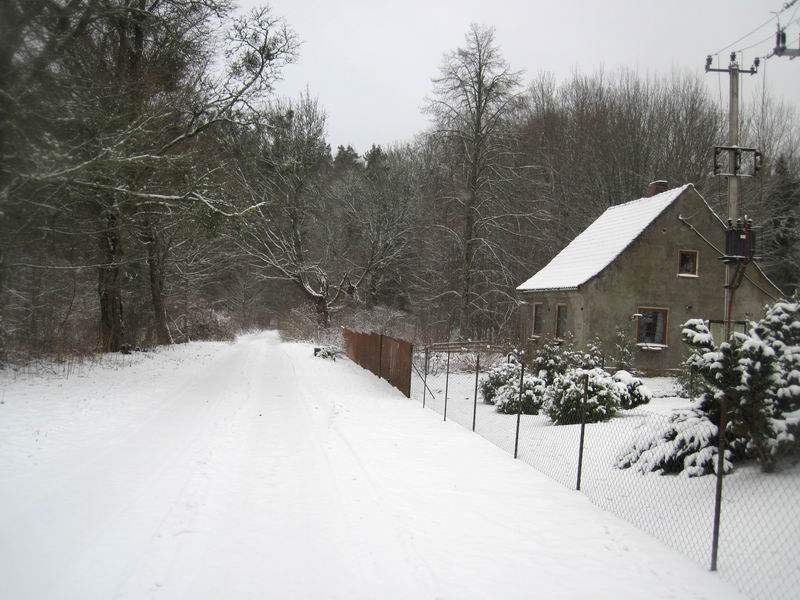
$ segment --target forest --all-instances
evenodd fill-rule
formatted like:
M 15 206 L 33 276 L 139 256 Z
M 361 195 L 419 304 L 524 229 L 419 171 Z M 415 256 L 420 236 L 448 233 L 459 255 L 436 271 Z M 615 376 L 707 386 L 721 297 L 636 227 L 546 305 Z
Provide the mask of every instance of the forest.
M 239 331 L 285 323 L 324 332 L 354 320 L 398 323 L 413 341 L 514 337 L 519 318 L 514 288 L 541 267 L 607 207 L 642 196 L 650 181 L 663 178 L 673 186 L 692 182 L 720 216 L 726 212 L 725 179 L 713 176 L 713 146 L 726 140 L 728 108 L 709 92 L 702 75 L 676 71 L 662 76 L 632 70 L 577 72 L 561 81 L 544 69 L 529 80 L 507 63 L 490 25 L 472 25 L 461 46 L 444 53 L 424 106 L 431 126 L 389 146 L 376 144 L 363 153 L 349 146 L 332 149 L 326 138 L 326 108 L 309 91 L 294 98 L 278 97 L 274 88 L 286 67 L 302 59 L 299 33 L 266 6 L 243 14 L 229 0 L 10 0 L 0 4 L 0 364 L 148 347 L 200 339 L 227 339 Z M 800 288 L 800 120 L 794 106 L 775 101 L 766 91 L 745 104 L 741 144 L 762 149 L 764 167 L 742 185 L 742 209 L 761 229 L 760 266 L 788 296 Z

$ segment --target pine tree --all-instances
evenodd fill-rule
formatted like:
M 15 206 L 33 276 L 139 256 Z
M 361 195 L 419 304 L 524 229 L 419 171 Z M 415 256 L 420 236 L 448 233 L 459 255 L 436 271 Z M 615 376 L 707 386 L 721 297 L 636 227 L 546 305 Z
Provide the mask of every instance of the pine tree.
M 773 175 L 774 182 L 769 199 L 771 217 L 768 222 L 766 246 L 766 264 L 768 273 L 778 287 L 789 296 L 800 289 L 800 173 L 797 168 L 797 161 L 792 162 L 786 155 L 780 155 L 776 160 Z

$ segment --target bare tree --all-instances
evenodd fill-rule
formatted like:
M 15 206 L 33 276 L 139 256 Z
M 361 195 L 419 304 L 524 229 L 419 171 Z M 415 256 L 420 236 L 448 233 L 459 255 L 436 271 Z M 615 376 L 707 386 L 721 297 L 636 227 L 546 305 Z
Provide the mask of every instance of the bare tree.
M 451 197 L 463 210 L 457 227 L 443 225 L 460 251 L 460 288 L 454 292 L 459 297 L 459 326 L 462 335 L 469 335 L 474 325 L 473 313 L 484 310 L 488 307 L 486 295 L 491 290 L 507 289 L 509 282 L 495 279 L 494 275 L 501 274 L 507 276 L 509 259 L 495 232 L 507 228 L 508 221 L 527 220 L 535 208 L 509 204 L 508 183 L 518 175 L 517 165 L 511 157 L 514 151 L 513 133 L 508 126 L 509 119 L 519 102 L 520 74 L 511 70 L 502 56 L 494 38 L 494 29 L 473 24 L 467 33 L 465 46 L 445 55 L 439 77 L 433 80 L 435 91 L 426 108 L 434 120 L 434 136 L 454 159 L 454 166 Z M 494 279 L 483 291 L 476 287 L 478 277 Z

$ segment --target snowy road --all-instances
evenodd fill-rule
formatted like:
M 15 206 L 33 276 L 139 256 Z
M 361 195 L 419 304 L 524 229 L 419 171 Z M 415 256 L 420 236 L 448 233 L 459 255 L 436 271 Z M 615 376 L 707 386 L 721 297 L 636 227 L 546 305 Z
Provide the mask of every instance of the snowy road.
M 329 362 L 312 358 L 308 345 L 281 344 L 274 332 L 242 337 L 236 344 L 192 344 L 97 367 L 66 379 L 1 375 L 0 396 L 0 599 L 164 598 L 169 599 L 307 598 L 382 599 L 464 598 L 739 598 L 729 585 L 649 537 L 453 423 L 446 423 L 348 361 Z

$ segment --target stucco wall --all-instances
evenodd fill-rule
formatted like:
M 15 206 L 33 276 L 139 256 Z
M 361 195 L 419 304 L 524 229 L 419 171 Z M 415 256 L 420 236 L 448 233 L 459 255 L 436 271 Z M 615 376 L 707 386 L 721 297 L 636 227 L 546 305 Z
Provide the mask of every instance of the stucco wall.
M 567 308 L 567 331 L 574 336 L 575 342 L 581 345 L 585 344 L 585 305 L 583 295 L 576 291 L 568 292 L 531 293 L 524 296 L 526 318 L 525 333 L 528 338 L 534 338 L 529 347 L 529 351 L 535 351 L 537 342 L 533 330 L 533 305 L 537 303 L 542 306 L 542 332 L 538 335 L 540 339 L 550 339 L 555 336 L 556 318 L 556 306 L 563 303 Z
M 686 219 L 715 247 L 724 250 L 724 227 L 694 190 L 689 189 L 658 217 L 633 244 L 599 275 L 585 284 L 576 292 L 555 294 L 551 293 L 524 294 L 523 299 L 528 302 L 541 301 L 549 308 L 562 299 L 569 298 L 572 314 L 580 314 L 580 326 L 575 322 L 576 341 L 581 344 L 596 336 L 602 339 L 608 351 L 612 351 L 617 327 L 626 333 L 632 344 L 636 343 L 636 319 L 630 318 L 643 307 L 668 309 L 666 348 L 645 349 L 634 346 L 634 365 L 644 371 L 661 371 L 677 367 L 685 356 L 685 349 L 681 341 L 681 326 L 689 317 L 722 321 L 724 313 L 724 291 L 725 269 L 718 253 L 696 233 L 678 219 L 679 214 Z M 734 312 L 734 320 L 759 318 L 764 305 L 772 300 L 766 291 L 778 296 L 778 290 L 751 264 L 745 273 L 751 280 L 745 279 L 737 291 Z M 679 253 L 682 249 L 698 251 L 698 277 L 678 276 Z

